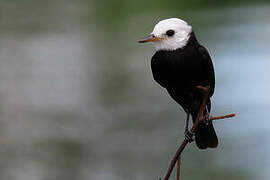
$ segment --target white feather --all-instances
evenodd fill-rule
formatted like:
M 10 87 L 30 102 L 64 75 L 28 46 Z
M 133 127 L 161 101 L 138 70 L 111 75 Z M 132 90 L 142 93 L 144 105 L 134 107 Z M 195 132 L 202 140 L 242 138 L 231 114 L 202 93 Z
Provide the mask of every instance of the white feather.
M 155 35 L 157 37 L 163 38 L 163 40 L 157 41 L 155 43 L 155 47 L 157 51 L 160 50 L 176 50 L 176 49 L 184 47 L 187 43 L 189 39 L 189 36 L 192 31 L 192 27 L 182 20 L 177 18 L 169 18 L 171 19 L 166 19 L 161 21 L 156 24 L 151 34 Z M 174 36 L 168 37 L 165 33 L 169 30 L 174 30 L 175 32 Z

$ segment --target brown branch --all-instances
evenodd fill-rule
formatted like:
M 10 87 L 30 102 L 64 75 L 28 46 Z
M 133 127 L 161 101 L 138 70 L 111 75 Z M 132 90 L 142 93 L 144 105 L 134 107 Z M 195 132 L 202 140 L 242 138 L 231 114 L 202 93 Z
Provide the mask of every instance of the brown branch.
M 203 118 L 202 119 L 203 112 L 205 108 L 209 91 L 209 86 L 206 87 L 198 86 L 198 88 L 203 90 L 204 93 L 202 105 L 201 105 L 199 113 L 190 131 L 192 132 L 190 133 L 195 133 L 195 131 L 200 122 Z M 173 158 L 170 163 L 169 168 L 164 179 L 164 180 L 168 180 L 175 165 L 178 159 L 188 142 L 188 140 L 185 136 L 185 138 L 175 154 Z
M 222 116 L 211 117 L 210 119 L 211 121 L 216 120 L 218 120 L 228 118 L 234 117 L 236 114 L 232 113 L 233 114 L 230 114 Z
M 177 175 L 176 179 L 179 180 L 180 180 L 180 176 L 181 162 L 181 156 L 179 156 L 179 158 L 177 162 Z
M 164 178 L 164 180 L 168 180 L 169 179 L 173 169 L 174 168 L 177 161 L 178 161 L 179 165 L 179 166 L 177 169 L 177 178 L 180 178 L 180 164 L 181 158 L 180 156 L 189 141 L 188 140 L 186 136 L 182 143 L 177 150 L 173 158 L 170 163 L 169 167 L 166 174 Z M 199 124 L 203 119 L 203 113 L 206 106 L 207 101 L 209 92 L 210 86 L 202 87 L 203 86 L 198 86 L 196 87 L 202 90 L 204 94 L 203 99 L 203 101 L 201 105 L 199 113 L 191 129 L 190 130 L 191 133 L 195 133 L 196 130 Z M 229 114 L 229 115 L 213 117 L 210 118 L 210 120 L 214 120 L 228 118 L 235 116 L 235 114 Z M 161 178 L 158 179 L 161 180 Z

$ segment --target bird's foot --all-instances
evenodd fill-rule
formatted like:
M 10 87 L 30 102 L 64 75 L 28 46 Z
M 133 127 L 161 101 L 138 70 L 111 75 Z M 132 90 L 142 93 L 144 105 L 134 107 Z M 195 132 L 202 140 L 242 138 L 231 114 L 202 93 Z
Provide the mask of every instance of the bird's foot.
M 194 138 L 194 133 L 190 132 L 191 131 L 186 130 L 184 134 L 185 134 L 185 137 L 189 143 L 193 142 L 194 140 L 193 136 Z

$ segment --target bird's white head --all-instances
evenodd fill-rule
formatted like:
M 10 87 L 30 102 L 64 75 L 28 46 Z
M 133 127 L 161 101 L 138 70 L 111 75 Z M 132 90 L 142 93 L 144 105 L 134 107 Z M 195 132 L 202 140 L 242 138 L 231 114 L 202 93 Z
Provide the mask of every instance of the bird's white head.
M 140 43 L 147 42 L 154 42 L 157 51 L 160 50 L 176 50 L 176 49 L 184 47 L 187 43 L 189 39 L 190 34 L 192 31 L 192 27 L 184 21 L 180 19 L 176 18 L 170 18 L 161 21 L 156 24 L 151 34 L 145 38 L 139 41 Z

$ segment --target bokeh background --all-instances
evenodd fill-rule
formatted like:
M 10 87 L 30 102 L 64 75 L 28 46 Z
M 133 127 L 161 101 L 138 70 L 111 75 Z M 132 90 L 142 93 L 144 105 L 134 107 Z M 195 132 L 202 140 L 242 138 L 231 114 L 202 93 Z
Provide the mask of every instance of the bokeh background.
M 221 143 L 217 149 L 199 151 L 193 143 L 186 148 L 182 160 L 182 178 L 188 180 L 195 179 L 270 180 L 270 120 L 269 116 L 270 104 L 270 49 L 270 1 L 228 0 L 224 1 L 206 0 L 202 1 L 188 0 L 183 1 L 177 0 L 164 1 L 158 0 L 113 0 L 49 0 L 45 1 L 27 0 L 0 0 L 0 179 L 7 180 L 130 180 L 156 179 L 163 176 L 167 169 L 169 161 L 183 138 L 185 114 L 179 105 L 170 98 L 166 91 L 153 81 L 150 68 L 150 59 L 154 52 L 153 44 L 137 44 L 138 39 L 150 33 L 154 25 L 160 20 L 170 17 L 180 17 L 192 24 L 197 37 L 209 50 L 213 60 L 216 72 L 216 91 L 213 98 L 212 115 L 220 115 L 236 112 L 237 118 L 214 122 Z

